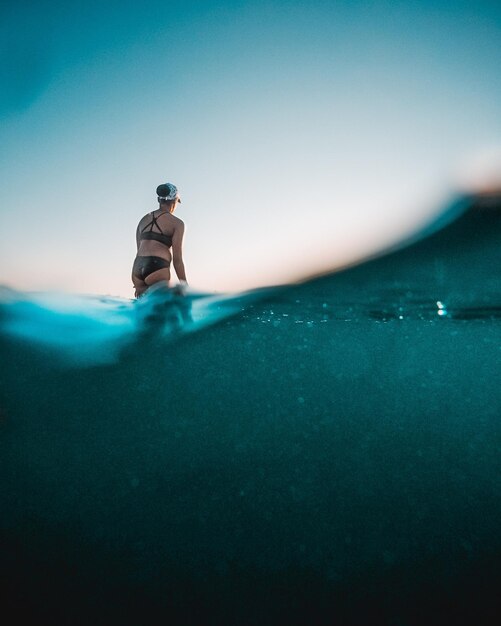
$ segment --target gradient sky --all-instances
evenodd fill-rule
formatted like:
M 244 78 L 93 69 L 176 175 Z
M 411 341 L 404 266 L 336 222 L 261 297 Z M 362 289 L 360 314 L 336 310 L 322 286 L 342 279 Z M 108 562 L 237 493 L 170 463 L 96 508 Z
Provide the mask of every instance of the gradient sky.
M 0 283 L 21 289 L 49 289 L 131 296 L 130 270 L 135 252 L 135 228 L 140 216 L 156 207 L 155 187 L 162 182 L 175 182 L 184 200 L 176 214 L 186 221 L 185 260 L 189 281 L 194 287 L 211 290 L 237 290 L 283 282 L 339 266 L 387 245 L 429 217 L 454 187 L 454 174 L 465 161 L 501 145 L 501 4 L 496 1 L 365 1 L 323 2 L 237 1 L 47 2 L 2 2 L 0 17 Z

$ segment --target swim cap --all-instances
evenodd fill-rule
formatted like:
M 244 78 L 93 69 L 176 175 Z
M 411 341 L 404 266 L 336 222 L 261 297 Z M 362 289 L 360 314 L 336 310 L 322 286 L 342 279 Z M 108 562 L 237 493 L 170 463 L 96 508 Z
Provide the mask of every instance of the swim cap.
M 182 201 L 179 197 L 177 187 L 171 183 L 166 183 L 158 186 L 156 190 L 157 195 L 159 200 L 164 200 L 168 201 L 176 199 L 180 202 Z

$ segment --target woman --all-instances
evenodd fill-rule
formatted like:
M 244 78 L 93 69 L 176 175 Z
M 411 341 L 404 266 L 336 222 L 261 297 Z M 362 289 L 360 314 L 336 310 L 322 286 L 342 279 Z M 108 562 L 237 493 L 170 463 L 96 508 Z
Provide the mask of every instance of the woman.
M 152 285 L 159 282 L 169 283 L 170 278 L 170 265 L 172 260 L 177 277 L 182 284 L 187 284 L 182 254 L 182 244 L 184 232 L 184 222 L 173 215 L 176 207 L 180 200 L 177 188 L 172 183 L 166 183 L 158 186 L 156 191 L 158 196 L 159 208 L 143 217 L 139 222 L 136 233 L 137 252 L 132 271 L 132 280 L 134 285 L 136 298 L 140 296 Z

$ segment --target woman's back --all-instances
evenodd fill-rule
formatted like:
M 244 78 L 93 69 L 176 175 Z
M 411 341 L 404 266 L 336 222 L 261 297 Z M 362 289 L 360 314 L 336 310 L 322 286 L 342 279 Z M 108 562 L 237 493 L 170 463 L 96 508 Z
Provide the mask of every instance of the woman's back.
M 173 239 L 176 229 L 182 222 L 178 218 L 167 212 L 162 210 L 157 210 L 143 216 L 138 225 L 136 235 L 137 246 L 139 255 L 159 254 L 166 258 L 171 258 L 170 248 L 172 247 Z

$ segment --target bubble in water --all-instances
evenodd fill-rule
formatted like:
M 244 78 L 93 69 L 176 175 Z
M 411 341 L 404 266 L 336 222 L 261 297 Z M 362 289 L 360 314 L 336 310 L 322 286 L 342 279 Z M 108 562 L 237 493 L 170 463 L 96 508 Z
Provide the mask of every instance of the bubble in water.
M 436 302 L 438 310 L 437 312 L 439 316 L 446 316 L 448 313 L 446 307 L 441 301 L 438 301 Z

